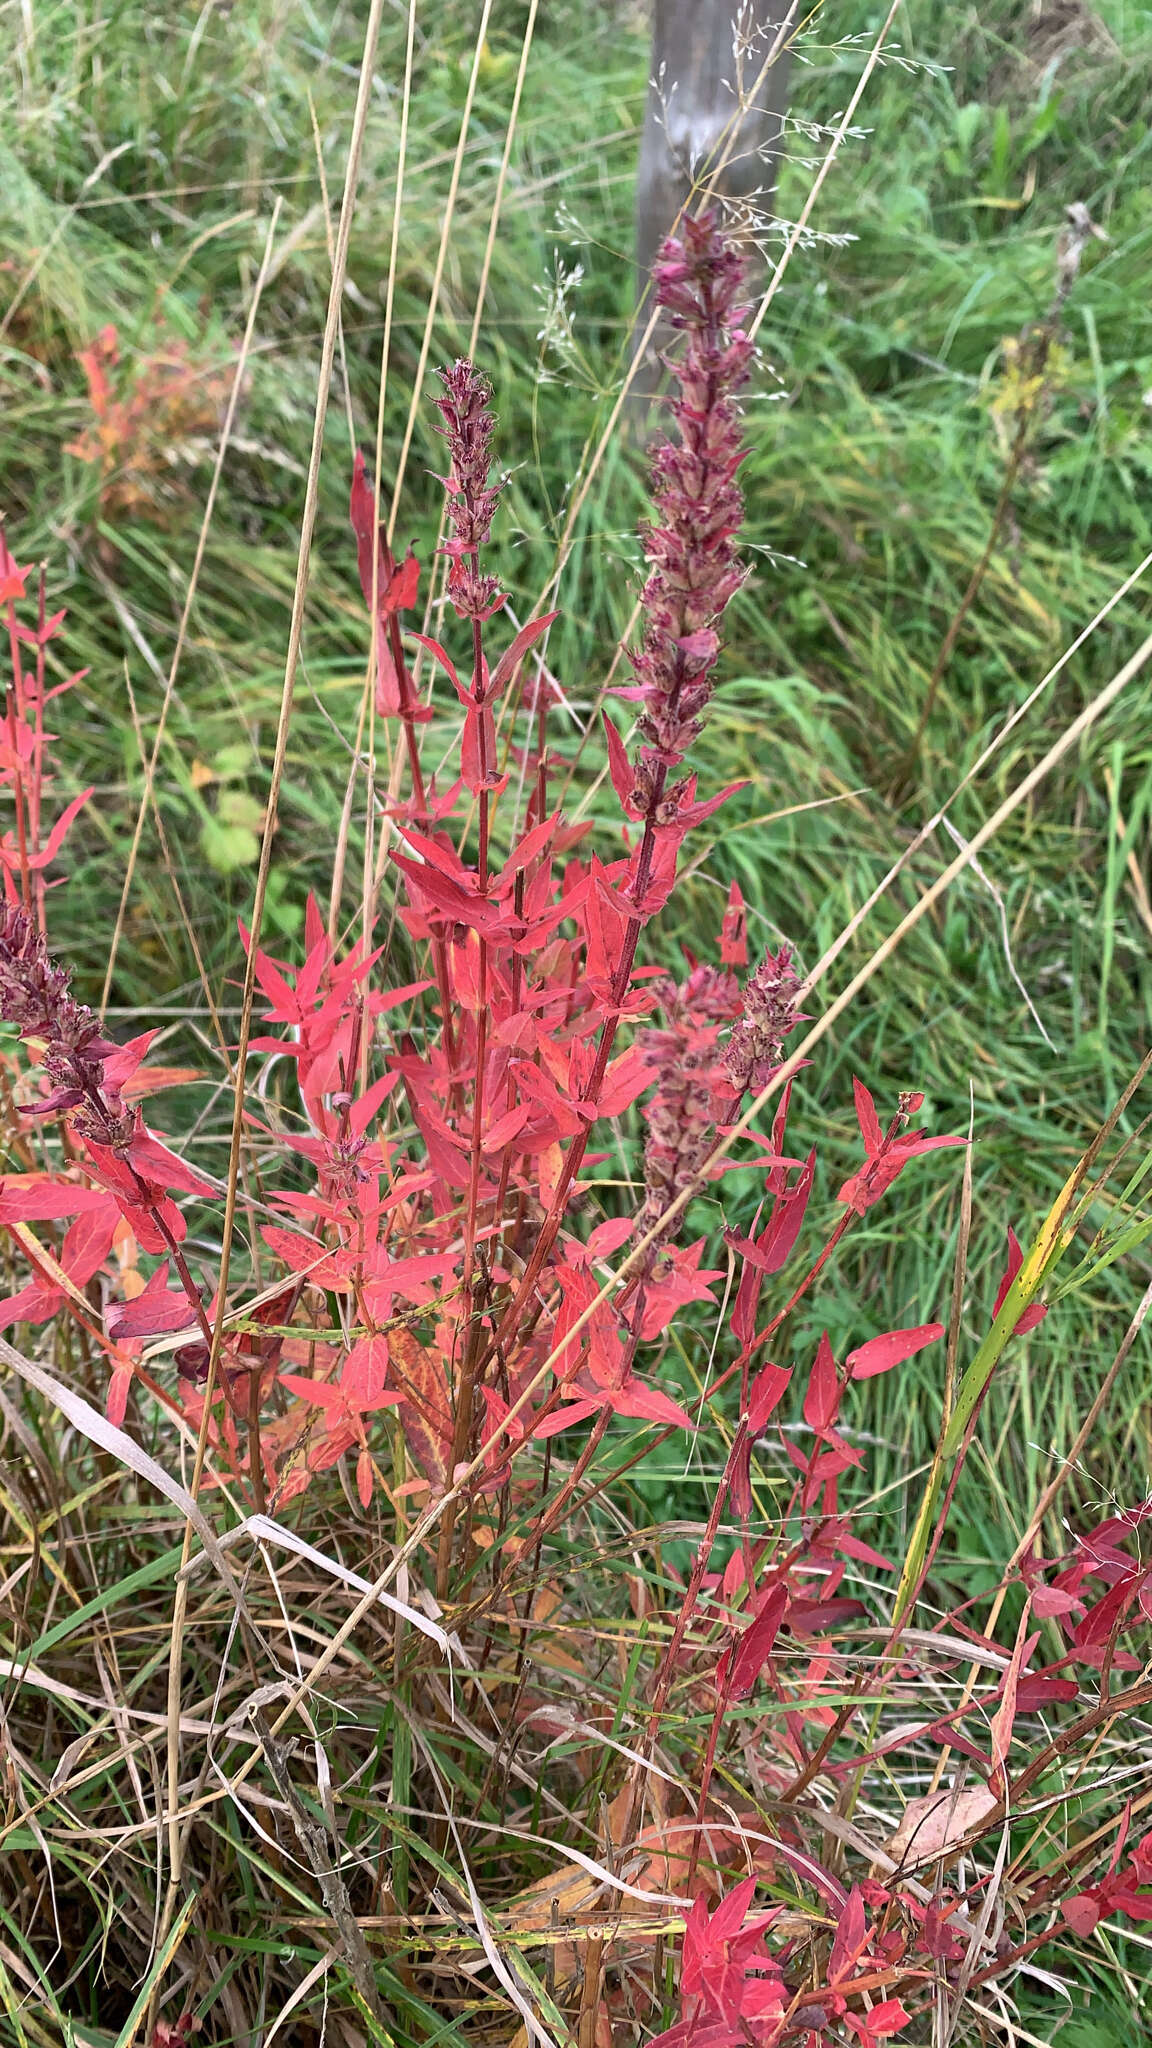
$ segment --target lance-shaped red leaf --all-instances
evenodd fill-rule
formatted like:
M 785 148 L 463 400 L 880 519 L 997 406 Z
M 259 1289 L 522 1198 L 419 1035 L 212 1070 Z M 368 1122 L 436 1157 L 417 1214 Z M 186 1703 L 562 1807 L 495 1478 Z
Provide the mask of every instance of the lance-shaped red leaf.
M 23 599 L 26 595 L 25 586 L 30 569 L 18 567 L 8 548 L 2 532 L 0 532 L 0 602 L 12 602 Z
M 861 1380 L 884 1373 L 939 1339 L 944 1333 L 941 1323 L 931 1324 L 890 1332 L 867 1341 L 848 1354 L 847 1363 L 853 1380 Z
M 474 794 L 484 790 L 496 796 L 507 785 L 507 775 L 501 776 L 496 773 L 497 750 L 493 706 L 495 695 L 484 664 L 478 688 L 463 683 L 449 655 L 440 642 L 428 636 L 418 633 L 413 636 L 427 649 L 447 674 L 465 711 L 464 727 L 461 739 L 460 765 L 463 782 Z
M 751 1513 L 752 1504 L 751 1481 L 751 1452 L 754 1441 L 764 1430 L 791 1380 L 791 1371 L 769 1362 L 758 1373 L 750 1386 L 747 1415 L 734 1443 L 729 1484 L 731 1501 L 735 1512 L 743 1517 Z
M 899 1999 L 887 1999 L 873 2006 L 865 2013 L 857 2015 L 846 2010 L 842 2016 L 844 2022 L 858 2036 L 864 2048 L 870 2048 L 874 2041 L 890 2037 L 911 2023 L 912 2016 Z
M 377 523 L 373 490 L 368 481 L 364 456 L 358 448 L 355 454 L 349 512 L 356 539 L 359 576 L 365 603 L 372 610 L 375 581 L 377 676 L 377 709 L 381 716 L 406 716 L 418 723 L 431 718 L 431 709 L 418 704 L 396 668 L 388 631 L 388 620 L 417 604 L 420 565 L 410 548 L 402 564 L 397 565 L 387 542 L 383 526 Z
M 842 1391 L 828 1336 L 826 1330 L 821 1336 L 809 1380 L 803 1408 L 804 1421 L 818 1434 L 830 1429 L 838 1410 Z
M 762 1432 L 788 1386 L 792 1376 L 791 1370 L 768 1362 L 753 1380 L 749 1393 L 748 1426 L 751 1434 L 754 1438 Z
M 748 962 L 746 908 L 738 882 L 732 881 L 721 927 L 720 957 L 722 966 L 734 968 L 746 966 Z
M 22 856 L 14 834 L 6 833 L 0 844 L 0 862 L 12 872 L 18 872 L 25 863 L 30 870 L 38 871 L 43 869 L 55 858 L 72 823 L 93 792 L 93 787 L 88 788 L 71 801 L 56 821 L 43 847 L 36 853 L 25 851 Z
M 885 1193 L 912 1159 L 924 1153 L 967 1143 L 962 1136 L 929 1137 L 920 1132 L 906 1129 L 889 1136 L 881 1130 L 872 1096 L 862 1082 L 855 1078 L 853 1083 L 857 1114 L 866 1154 L 866 1165 L 841 1186 L 837 1200 L 861 1215 Z M 913 1114 L 923 1103 L 923 1095 L 909 1094 L 901 1098 L 904 1113 Z
M 1004 1768 L 1010 1749 L 1014 1724 L 1018 1708 L 1018 1695 L 1021 1676 L 1040 1639 L 1039 1630 L 1029 1635 L 1027 1631 L 1030 1614 L 1030 1600 L 1026 1598 L 1019 1623 L 1013 1652 L 1001 1686 L 1001 1700 L 991 1724 L 992 1770 L 989 1781 L 991 1790 L 1006 1797 L 1007 1781 Z
M 6 1175 L 0 1185 L 0 1224 L 48 1220 L 76 1214 L 85 1209 L 106 1207 L 110 1197 L 102 1190 L 38 1174 Z
M 106 1312 L 106 1327 L 115 1340 L 181 1331 L 190 1327 L 197 1321 L 197 1310 L 182 1288 L 169 1289 L 167 1285 L 169 1265 L 166 1259 L 152 1275 L 142 1293 L 129 1302 L 110 1304 Z
M 841 1914 L 828 1963 L 828 1980 L 831 1985 L 837 1985 L 853 1974 L 857 1963 L 868 1944 L 869 1939 L 863 1898 L 859 1886 L 854 1884 Z
M 817 1151 L 813 1148 L 792 1187 L 778 1194 L 768 1225 L 758 1237 L 745 1237 L 733 1231 L 725 1231 L 725 1242 L 759 1273 L 770 1274 L 781 1270 L 793 1252 L 812 1192 Z M 773 1164 L 785 1169 L 795 1163 L 781 1159 Z
M 187 1232 L 184 1217 L 166 1191 L 173 1188 L 185 1193 L 217 1195 L 217 1187 L 169 1150 L 146 1126 L 138 1112 L 133 1135 L 125 1148 L 113 1148 L 86 1137 L 85 1147 L 93 1174 L 113 1196 L 144 1252 L 161 1254 L 171 1249 L 171 1241 L 181 1242 Z M 168 1233 L 158 1225 L 159 1217 Z
M 385 1385 L 389 1360 L 387 1338 L 380 1333 L 359 1340 L 348 1353 L 337 1381 L 322 1381 L 291 1373 L 280 1374 L 281 1382 L 301 1399 L 324 1410 L 330 1430 L 336 1430 L 343 1424 L 356 1424 L 362 1415 L 399 1402 L 403 1396 Z
M 993 1319 L 997 1316 L 1023 1264 L 1023 1253 L 1013 1228 L 1008 1227 L 1008 1252 L 1007 1265 L 994 1302 Z M 1014 1326 L 1014 1335 L 1022 1335 L 1034 1328 L 1044 1319 L 1048 1312 L 1046 1304 L 1033 1302 L 1024 1311 Z
M 514 638 L 500 658 L 492 672 L 488 688 L 490 696 L 498 697 L 511 681 L 524 657 L 544 634 L 559 615 L 557 610 L 533 619 L 517 631 Z
M 789 1608 L 789 1595 L 786 1586 L 782 1583 L 774 1587 L 752 1623 L 723 1654 L 717 1665 L 716 1684 L 722 1698 L 732 1702 L 739 1702 L 749 1697 L 772 1650 Z
M 100 1269 L 109 1255 L 120 1218 L 119 1205 L 112 1196 L 100 1191 L 95 1204 L 84 1207 L 66 1233 L 56 1262 L 76 1289 L 83 1289 Z M 48 1272 L 35 1271 L 32 1282 L 0 1304 L 0 1328 L 6 1328 L 15 1322 L 46 1323 L 70 1305 L 70 1297 Z
M 636 775 L 623 740 L 612 720 L 604 712 L 602 716 L 607 746 L 609 771 L 615 793 L 626 815 L 636 821 L 643 815 L 642 805 L 637 801 Z

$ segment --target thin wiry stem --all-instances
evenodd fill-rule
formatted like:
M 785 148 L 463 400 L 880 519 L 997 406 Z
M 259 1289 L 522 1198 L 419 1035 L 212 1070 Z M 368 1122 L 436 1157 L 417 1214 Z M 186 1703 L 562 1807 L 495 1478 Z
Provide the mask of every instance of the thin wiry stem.
M 493 1 L 485 0 L 474 44 L 472 62 L 441 230 L 417 368 L 413 379 L 411 400 L 395 474 L 387 531 L 389 546 L 393 541 L 406 469 L 419 408 L 423 397 L 423 383 L 427 368 L 463 165 L 466 143 Z
M 240 1152 L 244 1126 L 246 1073 L 255 993 L 256 963 L 265 908 L 280 789 L 283 779 L 307 597 L 312 543 L 316 524 L 323 439 L 356 194 L 372 90 L 372 76 L 385 0 L 370 0 L 318 378 L 314 423 L 277 733 L 253 907 L 236 1060 L 234 1101 L 218 1286 L 218 1312 L 212 1335 L 201 1425 L 190 1491 L 195 1500 L 202 1482 L 215 1378 L 225 1327 L 224 1313 L 238 1199 Z M 188 1580 L 179 1578 L 174 1601 L 169 1659 L 167 1781 L 169 1881 L 159 1938 L 162 1943 L 171 1924 L 180 1891 L 183 1850 L 179 1803 L 179 1746 L 182 1642 L 188 1595 Z M 185 1530 L 183 1558 L 190 1556 L 192 1533 L 190 1525 Z
M 258 312 L 271 265 L 275 234 L 283 201 L 278 195 L 275 201 L 234 374 L 194 557 L 157 721 L 151 752 L 145 767 L 145 782 L 127 859 L 118 910 L 110 944 L 108 963 L 99 1008 L 101 1017 L 106 1013 L 144 826 L 150 806 L 154 806 L 156 768 L 165 733 L 216 504 L 217 495 L 242 389 Z

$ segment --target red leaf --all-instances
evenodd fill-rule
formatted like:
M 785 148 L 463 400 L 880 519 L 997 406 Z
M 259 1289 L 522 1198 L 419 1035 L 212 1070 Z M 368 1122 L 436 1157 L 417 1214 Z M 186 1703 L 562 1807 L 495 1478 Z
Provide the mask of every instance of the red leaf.
M 596 1104 L 596 1113 L 602 1117 L 617 1117 L 651 1084 L 653 1077 L 652 1070 L 640 1047 L 635 1044 L 609 1062 Z
M 168 1261 L 164 1261 L 151 1276 L 143 1292 L 130 1302 L 110 1304 L 106 1313 L 106 1322 L 109 1333 L 116 1340 L 180 1331 L 191 1327 L 197 1320 L 196 1309 L 182 1289 L 171 1290 L 167 1288 Z
M 48 1220 L 70 1215 L 105 1203 L 108 1198 L 103 1190 L 90 1188 L 71 1182 L 53 1180 L 44 1174 L 6 1175 L 0 1185 L 0 1223 Z
M 536 1424 L 532 1433 L 535 1438 L 545 1439 L 559 1433 L 578 1422 L 585 1420 L 598 1413 L 603 1403 L 582 1397 L 562 1406 Z
M 437 1352 L 422 1347 L 410 1330 L 402 1328 L 389 1332 L 389 1351 L 394 1378 L 404 1392 L 398 1409 L 408 1447 L 426 1478 L 439 1487 L 446 1487 L 454 1430 L 451 1400 L 443 1365 Z
M 747 943 L 747 928 L 744 899 L 738 883 L 733 881 L 730 888 L 726 910 L 722 921 L 720 953 L 722 966 L 733 967 L 746 966 L 748 958 Z
M 895 2034 L 911 2022 L 911 2016 L 898 1999 L 890 1999 L 878 2004 L 862 2015 L 844 2014 L 844 2021 L 859 2035 L 862 2042 L 866 2045 L 879 2038 Z
M 1013 1282 L 1020 1271 L 1023 1263 L 1023 1253 L 1013 1229 L 1008 1227 L 1008 1254 L 1007 1265 L 994 1302 L 993 1319 L 998 1315 Z M 1034 1302 L 1025 1309 L 1015 1325 L 1013 1334 L 1022 1335 L 1038 1325 L 1047 1314 L 1047 1306 L 1041 1303 Z
M 868 1612 L 865 1606 L 857 1600 L 844 1596 L 815 1600 L 794 1600 L 789 1609 L 788 1618 L 789 1626 L 797 1636 L 805 1637 L 831 1630 L 847 1622 L 860 1619 Z
M 1035 1674 L 1023 1677 L 1019 1680 L 1016 1697 L 1016 1713 L 1028 1713 L 1040 1711 L 1050 1704 L 1069 1702 L 1079 1697 L 1080 1688 L 1075 1680 Z
M 121 1428 L 125 1418 L 129 1393 L 134 1375 L 134 1367 L 131 1361 L 119 1359 L 114 1367 L 109 1385 L 106 1403 L 106 1416 L 114 1427 Z
M 1067 1899 L 1063 1906 L 1065 1920 L 1075 1933 L 1086 1939 L 1093 1931 L 1101 1919 L 1100 1907 L 1092 1894 L 1086 1892 Z
M 855 1380 L 866 1379 L 887 1371 L 943 1336 L 943 1325 L 932 1323 L 927 1325 L 891 1332 L 867 1341 L 848 1355 L 847 1363 L 852 1368 L 851 1377 Z
M 347 1285 L 350 1255 L 333 1254 L 322 1243 L 276 1226 L 263 1226 L 260 1232 L 271 1251 L 294 1275 L 311 1279 L 319 1287 L 343 1287 Z
M 490 695 L 498 695 L 511 679 L 524 656 L 543 635 L 559 615 L 557 610 L 530 621 L 517 632 L 513 640 L 500 658 L 490 680 Z
M 717 1671 L 717 1683 L 728 1701 L 742 1701 L 751 1695 L 761 1671 L 770 1654 L 789 1607 L 788 1589 L 781 1583 L 773 1589 L 757 1616 L 722 1659 Z
M 589 1259 L 604 1259 L 620 1248 L 632 1233 L 635 1226 L 633 1218 L 617 1218 L 608 1220 L 596 1227 L 590 1234 L 584 1251 Z
M 5 547 L 0 560 L 0 602 L 8 602 L 23 599 L 25 595 L 25 585 L 29 570 L 18 568 Z
M 838 1983 L 851 1973 L 867 1942 L 867 1931 L 864 1904 L 859 1887 L 854 1885 L 840 1917 L 828 1965 L 828 1976 L 830 1984 Z
M 447 652 L 440 642 L 428 636 L 417 633 L 412 636 L 431 653 L 436 661 L 443 667 L 462 702 L 466 704 L 470 702 L 470 693 L 461 682 L 458 673 Z
M 748 1425 L 751 1433 L 754 1437 L 761 1432 L 778 1404 L 791 1379 L 791 1370 L 769 1363 L 757 1375 L 750 1388 L 748 1410 Z
M 77 1287 L 83 1288 L 103 1266 L 110 1252 L 119 1220 L 119 1206 L 113 1197 L 104 1195 L 100 1205 L 83 1209 L 66 1232 L 59 1262 Z
M 878 1154 L 882 1140 L 882 1134 L 872 1095 L 860 1080 L 854 1077 L 853 1084 L 856 1111 L 867 1157 L 872 1157 Z
M 628 1376 L 621 1387 L 609 1390 L 608 1405 L 621 1415 L 694 1430 L 696 1426 L 686 1411 L 664 1393 L 633 1375 Z
M 93 792 L 93 786 L 82 792 L 67 806 L 54 825 L 47 840 L 38 854 L 26 856 L 29 869 L 38 870 L 43 869 L 55 858 L 70 827 L 76 816 Z M 19 853 L 15 847 L 6 843 L 0 846 L 0 861 L 15 871 L 21 866 Z
M 838 1409 L 841 1393 L 836 1367 L 827 1333 L 823 1332 L 812 1369 L 803 1409 L 804 1419 L 818 1433 L 830 1427 Z
M 1033 1611 L 1038 1619 L 1058 1617 L 1067 1614 L 1084 1605 L 1082 1598 L 1073 1592 L 1052 1586 L 1038 1586 L 1033 1597 Z
M 355 453 L 349 512 L 357 543 L 358 570 L 365 603 L 371 607 L 374 577 L 376 582 L 377 616 L 382 622 L 391 614 L 414 607 L 417 598 L 420 566 L 410 548 L 402 565 L 397 567 L 384 535 L 383 528 L 377 524 L 374 491 L 368 480 L 364 455 L 358 448 Z M 376 557 L 374 562 L 373 531 L 376 535 Z
M 1021 1673 L 1040 1639 L 1039 1632 L 1026 1635 L 1031 1605 L 1030 1598 L 1026 1597 L 1018 1628 L 1013 1652 L 1001 1686 L 1001 1701 L 991 1723 L 991 1751 L 993 1770 L 992 1789 L 1003 1789 L 1002 1768 L 1009 1753 L 1017 1708 L 1017 1693 Z
M 146 1179 L 165 1189 L 175 1189 L 192 1194 L 216 1195 L 219 1191 L 216 1185 L 167 1148 L 146 1126 L 139 1122 L 128 1149 L 128 1158 L 132 1166 Z
M 636 789 L 636 777 L 624 743 L 615 725 L 604 712 L 603 721 L 607 745 L 609 771 L 615 793 L 627 815 L 634 818 L 641 814 L 632 800 Z
M 813 1187 L 816 1153 L 813 1147 L 793 1187 L 778 1194 L 769 1223 L 759 1238 L 755 1240 L 726 1233 L 726 1240 L 756 1271 L 768 1274 L 781 1270 L 792 1254 L 802 1225 Z

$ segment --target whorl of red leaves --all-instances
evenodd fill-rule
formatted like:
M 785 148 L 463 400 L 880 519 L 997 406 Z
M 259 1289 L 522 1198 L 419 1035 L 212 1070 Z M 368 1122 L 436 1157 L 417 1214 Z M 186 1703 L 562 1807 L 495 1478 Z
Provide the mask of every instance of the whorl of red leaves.
M 158 330 L 151 345 L 130 349 L 125 361 L 115 325 L 106 325 L 77 357 L 85 375 L 91 417 L 80 436 L 66 448 L 98 475 L 101 508 L 106 517 L 146 517 L 153 522 L 164 518 L 167 505 L 188 495 L 173 466 L 173 451 L 217 430 L 229 381 L 225 368 L 194 359 L 187 342 Z
M 606 720 L 607 767 L 621 807 L 617 845 L 597 851 L 549 800 L 546 722 L 557 692 L 514 689 L 555 615 L 502 631 L 503 593 L 481 560 L 497 509 L 488 385 L 466 360 L 444 372 L 438 407 L 450 451 L 447 594 L 468 629 L 461 668 L 438 640 L 421 641 L 450 685 L 459 732 L 458 779 L 440 796 L 423 779 L 416 737 L 432 710 L 418 702 L 403 639 L 420 577 L 414 553 L 397 563 L 379 529 L 363 458 L 355 457 L 350 504 L 360 586 L 372 616 L 379 711 L 405 727 L 411 787 L 391 804 L 399 916 L 428 976 L 389 987 L 386 940 L 339 944 L 310 900 L 300 965 L 254 952 L 265 1030 L 251 1042 L 284 1099 L 263 1135 L 291 1165 L 261 1233 L 277 1277 L 224 1347 L 207 1423 L 210 1469 L 277 1509 L 348 1453 L 368 1510 L 389 1432 L 409 1463 L 404 1494 L 443 1497 L 474 1463 L 468 1516 L 457 1533 L 445 1514 L 437 1572 L 476 1557 L 489 1495 L 503 1517 L 526 1497 L 525 1450 L 569 1431 L 591 1453 L 612 1416 L 664 1431 L 697 1427 L 663 1372 L 671 1325 L 729 1278 L 733 1351 L 710 1394 L 739 1373 L 740 1412 L 705 1532 L 652 1694 L 655 1723 L 674 1679 L 700 1686 L 698 1629 L 713 1630 L 703 1695 L 711 1728 L 688 1867 L 690 1889 L 722 1727 L 768 1688 L 776 1765 L 797 1783 L 860 1769 L 860 1751 L 834 1752 L 852 1682 L 836 1633 L 868 1616 L 861 1576 L 894 1567 L 857 1535 L 838 1495 L 844 1475 L 864 1463 L 860 1383 L 900 1368 L 944 1334 L 938 1321 L 865 1335 L 839 1359 L 828 1336 L 785 1365 L 763 1355 L 842 1237 L 920 1156 L 965 1142 L 914 1127 L 923 1096 L 905 1093 L 886 1128 L 864 1083 L 853 1083 L 863 1151 L 823 1247 L 804 1257 L 773 1321 L 757 1324 L 763 1287 L 797 1257 L 814 1195 L 817 1158 L 786 1155 L 791 1083 L 777 1103 L 770 1138 L 711 1163 L 744 1095 L 771 1080 L 802 1013 L 791 946 L 781 942 L 748 977 L 747 913 L 734 886 L 712 964 L 691 960 L 683 983 L 635 962 L 641 933 L 673 891 L 682 845 L 730 792 L 698 796 L 694 774 L 671 782 L 707 713 L 724 609 L 741 584 L 738 391 L 751 353 L 740 325 L 741 264 L 707 216 L 663 252 L 656 293 L 686 337 L 671 439 L 657 452 L 642 644 L 633 661 L 641 743 L 635 758 Z M 0 1222 L 32 1265 L 29 1280 L 0 1307 L 0 1326 L 79 1313 L 107 1356 L 112 1419 L 121 1422 L 146 1337 L 188 1330 L 175 1388 L 152 1388 L 196 1423 L 217 1303 L 189 1271 L 182 1197 L 213 1201 L 217 1190 L 142 1122 L 150 1033 L 117 1047 L 72 991 L 46 940 L 45 877 L 87 792 L 51 818 L 45 703 L 45 654 L 60 618 L 18 619 L 28 583 L 0 536 L 0 603 L 6 608 L 12 669 L 0 761 L 13 819 L 0 842 L 0 1012 L 23 1041 L 7 1072 L 22 1117 L 59 1120 L 51 1165 L 16 1132 L 22 1166 L 0 1185 Z M 793 1970 L 788 1939 L 770 1948 L 779 1913 L 752 1913 L 757 1876 L 691 1904 L 683 1946 L 679 2018 L 653 2048 L 887 2039 L 910 2021 L 892 1986 L 915 1989 L 931 1966 L 953 1977 L 969 1952 L 958 1907 L 892 1883 L 845 1890 L 783 1822 L 772 1852 L 837 1917 L 820 1982 Z M 1004 1794 L 1015 1717 L 1078 1695 L 1068 1665 L 1133 1665 L 1116 1638 L 1151 1605 L 1148 1568 L 1129 1547 L 1152 1506 L 1108 1520 L 1051 1568 L 1034 1554 L 1020 1568 L 1030 1603 L 999 1685 L 915 1730 L 976 1764 L 993 1807 Z M 751 1230 L 725 1233 L 731 1272 L 703 1264 L 704 1239 L 685 1242 L 668 1206 L 705 1190 L 719 1169 L 761 1173 L 764 1196 Z M 1068 1926 L 1084 1934 L 1109 1912 L 1151 1918 L 1149 1839 L 1063 1907 Z M 647 1094 L 646 1193 L 633 1212 L 586 1220 L 593 1192 L 617 1201 L 612 1125 Z M 770 1436 L 782 1487 L 771 1537 L 752 1536 L 753 1472 Z M 87 366 L 104 432 L 118 432 L 107 338 Z M 1065 1631 L 1068 1655 L 1035 1671 L 1028 1613 Z M 711 1558 L 726 1506 L 739 1537 L 720 1573 Z M 156 2026 L 154 2048 L 183 2048 L 188 2015 Z M 613 1300 L 611 1261 L 645 1238 Z M 511 724 L 534 706 L 531 741 L 517 753 Z M 1022 1258 L 1013 1234 L 998 1309 Z M 67 1226 L 51 1247 L 31 1226 Z
M 155 2023 L 151 2037 L 151 2048 L 189 2048 L 191 2034 L 198 2032 L 199 2024 L 193 2012 L 187 2010 L 174 2022 L 159 2020 Z

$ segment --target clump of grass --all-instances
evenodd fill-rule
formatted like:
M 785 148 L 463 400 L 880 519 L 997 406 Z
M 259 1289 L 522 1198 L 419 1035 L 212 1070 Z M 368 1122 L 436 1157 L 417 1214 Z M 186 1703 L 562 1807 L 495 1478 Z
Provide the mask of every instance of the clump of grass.
M 11 2038 L 72 2039 L 242 2037 L 275 2021 L 304 2038 L 552 2037 L 887 2038 L 913 2012 L 979 2035 L 1010 1994 L 1024 2027 L 1050 2028 L 1052 1982 L 1091 1983 L 1101 1924 L 1138 1921 L 1148 1900 L 1138 1801 L 1123 1819 L 1146 1688 L 1126 1672 L 1148 1587 L 1141 1502 L 1093 1503 L 1092 1462 L 1132 1453 L 1096 1427 L 1140 1337 L 1144 1161 L 1120 1035 L 1107 1125 L 1082 1083 L 1099 1061 L 1135 829 L 1123 737 L 1110 758 L 1105 966 L 1094 1043 L 1045 1100 L 1034 1039 L 997 1033 L 987 1091 L 1003 1129 L 958 1171 L 915 1155 L 968 1129 L 974 1005 L 1030 961 L 1011 925 L 963 969 L 964 921 L 996 901 L 990 859 L 1049 887 L 1013 741 L 954 809 L 968 843 L 947 898 L 924 838 L 901 872 L 914 911 L 895 969 L 825 1009 L 826 956 L 895 850 L 879 789 L 925 706 L 895 688 L 902 637 L 927 689 L 948 614 L 987 536 L 996 448 L 981 404 L 965 441 L 938 355 L 919 382 L 877 368 L 888 246 L 875 234 L 864 326 L 829 364 L 783 292 L 772 349 L 796 379 L 791 408 L 750 403 L 752 536 L 799 546 L 798 505 L 830 538 L 773 609 L 729 589 L 727 666 L 701 732 L 679 700 L 709 674 L 720 599 L 674 621 L 650 586 L 641 753 L 614 736 L 599 782 L 598 689 L 570 681 L 629 617 L 627 524 L 638 492 L 620 454 L 604 458 L 573 525 L 558 479 L 589 476 L 617 334 L 583 355 L 555 306 L 543 321 L 568 383 L 538 385 L 499 327 L 500 451 L 563 446 L 567 470 L 528 462 L 489 503 L 487 393 L 467 359 L 449 373 L 451 610 L 416 621 L 405 531 L 428 569 L 439 506 L 419 474 L 381 545 L 364 467 L 352 499 L 370 636 L 336 521 L 352 460 L 328 448 L 302 716 L 277 789 L 277 871 L 248 967 L 282 1031 L 237 1060 L 228 1015 L 194 1075 L 95 1049 L 137 1091 L 183 1083 L 196 1173 L 131 1121 L 119 1152 L 42 1091 L 44 1030 L 8 1052 L 12 1320 L 46 1334 L 6 1359 L 23 1390 L 4 1410 L 26 1460 L 12 1494 L 12 1869 L 3 1960 Z M 146 864 L 118 957 L 119 993 L 139 988 L 175 882 L 185 922 L 161 958 L 212 983 L 235 948 L 198 872 L 207 842 L 245 911 L 269 793 L 254 722 L 247 771 L 212 680 L 271 727 L 295 499 L 253 513 L 228 494 L 203 556 L 158 806 L 165 866 Z M 977 657 L 990 632 L 975 601 L 926 730 L 925 780 L 975 762 L 996 719 L 995 676 L 1036 671 L 1061 637 L 1026 578 L 1057 575 L 1040 472 L 1010 560 L 985 580 L 1010 601 L 990 681 Z M 173 535 L 99 513 L 97 477 L 65 521 L 101 600 L 159 683 L 171 658 Z M 35 834 L 10 842 L 12 886 L 63 957 L 87 914 L 111 790 L 76 823 L 68 890 L 44 897 Z M 485 113 L 514 49 L 457 52 L 449 35 L 415 59 L 422 122 L 443 92 L 446 180 L 461 103 Z M 14 677 L 8 774 L 17 821 L 44 807 L 43 697 L 58 652 L 40 608 L 34 685 Z M 799 955 L 750 1061 L 725 1059 L 727 1025 L 769 986 L 741 980 L 744 923 Z M 398 448 L 436 266 L 423 250 L 389 368 L 380 445 Z M 152 110 L 172 165 L 192 169 L 221 88 Z M 695 455 L 665 458 L 665 566 L 682 558 Z M 322 295 L 280 264 L 261 286 L 282 336 Z M 351 424 L 370 424 L 376 346 L 358 349 L 344 302 Z M 58 290 L 26 360 L 61 374 L 75 345 Z M 1052 714 L 1047 785 L 1063 803 L 1089 770 Z M 514 206 L 492 276 L 525 331 Z M 244 133 L 246 197 L 290 175 L 272 145 Z M 236 537 L 247 519 L 254 632 L 234 633 Z M 310 779 L 320 738 L 351 765 L 343 810 Z M 922 425 L 925 523 L 891 501 Z M 564 611 L 548 628 L 531 606 L 565 534 Z M 910 530 L 933 574 L 902 589 L 891 539 Z M 756 1171 L 737 1083 L 775 1118 Z M 218 1101 L 229 1084 L 245 1138 L 226 1170 Z M 1089 558 L 1078 626 L 1116 584 Z M 1111 1361 L 1090 1406 L 1068 1354 Z M 657 1083 L 648 1159 L 628 1101 Z M 292 90 L 283 47 L 260 44 L 267 85 Z M 1088 711 L 1112 734 L 1128 700 L 1112 686 Z M 754 783 L 708 819 L 710 798 L 750 763 Z M 472 317 L 448 270 L 446 341 Z M 1022 325 L 1004 277 L 991 342 Z M 943 507 L 968 451 L 978 458 L 951 525 Z M 988 261 L 979 213 L 954 266 Z M 825 283 L 851 285 L 853 250 L 831 250 Z M 387 221 L 388 192 L 369 189 L 360 232 Z M 426 406 L 412 442 L 440 469 Z M 610 327 L 609 262 L 589 296 Z M 989 854 L 984 816 L 1012 794 Z M 1130 248 L 1114 237 L 1083 289 Z M 722 1939 L 740 1961 L 717 1991 Z M 28 63 L 25 114 L 46 82 Z

